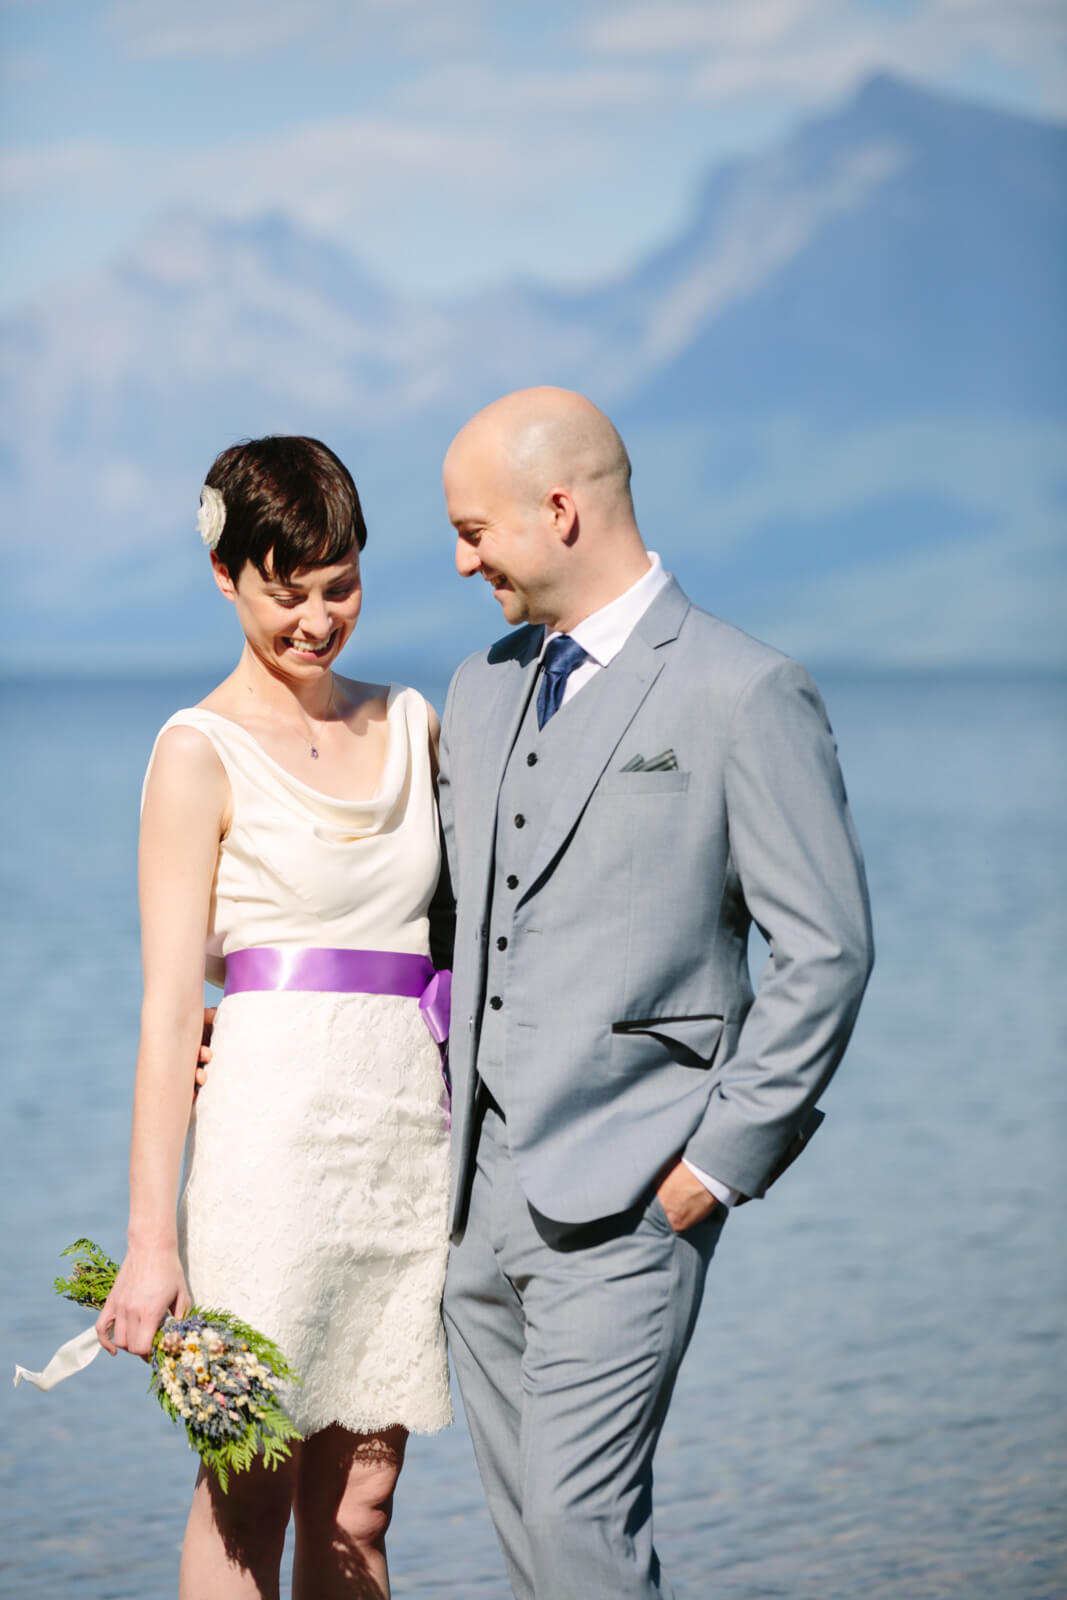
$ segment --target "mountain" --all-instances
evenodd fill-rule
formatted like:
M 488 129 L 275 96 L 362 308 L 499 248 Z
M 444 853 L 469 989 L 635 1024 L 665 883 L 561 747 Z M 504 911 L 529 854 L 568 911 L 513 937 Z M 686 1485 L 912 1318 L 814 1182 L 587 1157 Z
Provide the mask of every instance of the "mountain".
M 207 590 L 202 551 L 191 533 L 199 484 L 216 451 L 234 439 L 273 430 L 324 436 L 354 468 L 372 527 L 366 565 L 373 598 L 359 636 L 376 650 L 447 660 L 485 641 L 500 622 L 481 590 L 454 584 L 437 470 L 450 435 L 474 409 L 510 387 L 549 381 L 585 389 L 617 419 L 631 448 L 641 526 L 700 601 L 811 659 L 1048 664 L 1063 660 L 1062 457 L 1067 398 L 1067 337 L 1062 286 L 1067 258 L 1067 128 L 978 108 L 882 74 L 767 152 L 720 166 L 706 177 L 685 230 L 612 281 L 578 293 L 522 284 L 434 303 L 390 291 L 341 250 L 275 216 L 240 225 L 189 214 L 165 218 L 122 259 L 35 302 L 0 325 L 0 405 L 5 417 L 0 483 L 8 574 L 23 599 L 4 646 L 8 665 L 224 658 L 233 623 Z
M 831 416 L 885 416 L 918 409 L 981 408 L 1042 416 L 1062 415 L 1067 407 L 1067 338 L 1062 289 L 1067 257 L 1067 130 L 951 103 L 883 76 L 871 80 L 844 110 L 811 124 L 763 159 L 734 164 L 708 178 L 687 234 L 642 267 L 626 290 L 631 300 L 644 299 L 664 357 L 640 384 L 630 408 L 654 415 L 759 413 L 785 406 Z

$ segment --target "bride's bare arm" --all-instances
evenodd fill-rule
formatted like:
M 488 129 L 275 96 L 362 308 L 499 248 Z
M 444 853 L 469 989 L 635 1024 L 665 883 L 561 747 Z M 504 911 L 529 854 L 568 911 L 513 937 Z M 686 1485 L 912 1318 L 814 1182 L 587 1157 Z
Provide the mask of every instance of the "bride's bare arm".
M 139 865 L 144 991 L 131 1138 L 128 1249 L 113 1290 L 95 1325 L 102 1344 L 113 1354 L 118 1347 L 146 1356 L 165 1311 L 183 1312 L 190 1302 L 177 1250 L 176 1210 L 180 1163 L 191 1105 L 189 1063 L 197 1057 L 203 1026 L 204 955 L 211 893 L 220 840 L 228 822 L 230 795 L 226 774 L 209 741 L 197 729 L 178 725 L 160 737 L 147 786 L 141 822 Z

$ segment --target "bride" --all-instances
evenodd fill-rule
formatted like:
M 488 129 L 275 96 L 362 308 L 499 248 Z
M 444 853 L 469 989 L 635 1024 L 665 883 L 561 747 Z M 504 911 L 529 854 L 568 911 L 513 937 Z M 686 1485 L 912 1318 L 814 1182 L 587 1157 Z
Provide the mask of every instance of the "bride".
M 441 863 L 434 786 L 437 717 L 414 690 L 345 678 L 333 669 L 362 611 L 360 556 L 367 535 L 356 487 L 338 457 L 314 439 L 278 436 L 231 447 L 216 459 L 203 490 L 200 525 L 218 587 L 233 607 L 244 641 L 235 670 L 196 707 L 176 712 L 157 736 L 144 787 L 140 848 L 144 997 L 134 1100 L 127 1255 L 96 1327 L 102 1345 L 146 1355 L 164 1314 L 196 1305 L 226 1308 L 277 1342 L 303 1381 L 285 1400 L 304 1437 L 285 1466 L 233 1475 L 227 1495 L 201 1470 L 186 1530 L 179 1586 L 183 1600 L 276 1595 L 287 1522 L 295 1521 L 293 1594 L 309 1600 L 389 1594 L 384 1539 L 408 1432 L 438 1430 L 451 1419 L 439 1302 L 446 1260 L 447 1108 L 438 1043 L 429 913 Z M 215 1021 L 211 1075 L 190 1116 L 189 1067 L 201 1039 L 205 963 L 227 986 Z

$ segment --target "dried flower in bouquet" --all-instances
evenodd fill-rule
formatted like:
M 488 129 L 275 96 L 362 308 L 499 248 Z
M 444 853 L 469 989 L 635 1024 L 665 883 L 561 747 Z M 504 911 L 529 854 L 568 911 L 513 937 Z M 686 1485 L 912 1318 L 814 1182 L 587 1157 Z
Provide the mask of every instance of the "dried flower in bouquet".
M 247 1470 L 257 1458 L 272 1469 L 291 1455 L 290 1442 L 301 1437 L 278 1396 L 281 1384 L 301 1381 L 273 1342 L 226 1311 L 193 1307 L 181 1319 L 167 1315 L 153 1341 L 151 1389 L 166 1415 L 184 1426 L 190 1444 L 226 1492 L 230 1473 Z M 109 1295 L 119 1269 L 90 1239 L 79 1239 L 62 1254 L 75 1257 L 69 1277 L 54 1280 L 57 1294 L 99 1312 Z M 89 1364 L 101 1348 L 92 1328 L 62 1346 L 42 1374 L 16 1367 L 15 1383 L 26 1380 L 45 1390 Z

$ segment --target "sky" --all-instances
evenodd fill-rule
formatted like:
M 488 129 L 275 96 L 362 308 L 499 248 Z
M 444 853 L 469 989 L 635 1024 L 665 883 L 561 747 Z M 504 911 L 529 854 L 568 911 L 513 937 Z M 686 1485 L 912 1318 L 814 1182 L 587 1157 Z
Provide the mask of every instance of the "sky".
M 710 164 L 768 144 L 804 115 L 846 94 L 868 73 L 885 67 L 974 98 L 1042 117 L 1067 114 L 1067 6 L 1060 0 L 539 0 L 533 4 L 478 0 L 174 0 L 0 0 L 0 192 L 6 220 L 0 251 L 0 311 L 15 310 L 55 284 L 116 257 L 161 214 L 191 210 L 233 218 L 277 211 L 340 243 L 391 288 L 445 296 L 509 278 L 570 285 L 606 279 L 678 229 Z

